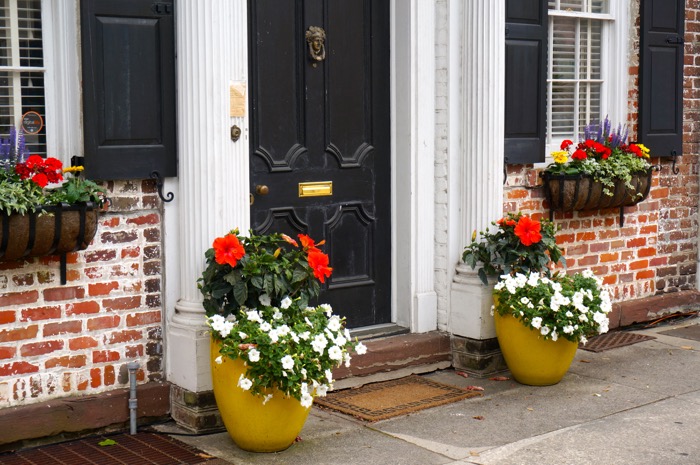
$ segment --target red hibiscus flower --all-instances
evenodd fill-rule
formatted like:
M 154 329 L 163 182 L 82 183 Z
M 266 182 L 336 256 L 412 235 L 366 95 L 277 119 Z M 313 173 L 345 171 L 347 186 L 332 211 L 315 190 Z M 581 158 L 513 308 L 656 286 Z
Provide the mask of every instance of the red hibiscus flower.
M 504 218 L 506 217 L 499 219 L 497 222 L 498 225 L 502 227 L 507 226 L 512 226 L 516 225 L 516 221 L 510 218 Z
M 587 155 L 585 151 L 581 149 L 577 149 L 572 155 L 572 159 L 580 160 L 584 160 L 587 159 Z
M 332 272 L 332 268 L 328 267 L 329 259 L 327 255 L 316 248 L 313 248 L 309 250 L 307 258 L 309 266 L 313 269 L 314 276 L 322 283 L 325 283 L 325 278 L 330 276 Z
M 215 259 L 217 263 L 221 265 L 226 264 L 235 267 L 238 261 L 245 255 L 245 250 L 235 234 L 227 234 L 226 236 L 214 239 L 213 246 L 215 253 Z
M 569 146 L 573 145 L 573 141 L 569 140 L 563 140 L 560 146 L 561 151 L 562 150 L 567 150 Z
M 542 237 L 540 232 L 541 230 L 541 223 L 533 220 L 526 216 L 522 216 L 518 222 L 514 230 L 515 235 L 518 237 L 523 245 L 528 246 L 541 241 Z
M 315 241 L 312 239 L 307 235 L 303 234 L 299 234 L 298 237 L 299 238 L 303 248 L 305 249 L 310 248 L 314 248 L 315 246 Z

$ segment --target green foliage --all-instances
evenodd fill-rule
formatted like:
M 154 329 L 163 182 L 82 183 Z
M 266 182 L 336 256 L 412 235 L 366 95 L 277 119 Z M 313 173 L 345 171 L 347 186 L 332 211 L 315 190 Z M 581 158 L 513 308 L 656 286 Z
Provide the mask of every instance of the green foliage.
M 35 212 L 44 204 L 45 197 L 41 188 L 29 179 L 25 180 L 20 180 L 18 176 L 11 173 L 3 169 L 0 169 L 0 210 L 8 215 L 15 213 L 23 214 Z
M 477 273 L 484 284 L 488 284 L 488 276 L 496 276 L 518 272 L 523 273 L 536 272 L 551 275 L 549 266 L 551 262 L 565 264 L 561 250 L 556 243 L 555 235 L 557 230 L 556 226 L 551 222 L 544 220 L 539 221 L 541 239 L 530 245 L 525 245 L 515 230 L 517 223 L 527 216 L 519 213 L 509 213 L 503 218 L 497 222 L 492 222 L 493 229 L 480 232 L 481 239 L 477 241 L 474 233 L 472 243 L 465 247 L 462 257 L 463 261 L 474 270 L 478 264 L 482 264 Z
M 94 181 L 77 176 L 73 176 L 64 181 L 62 185 L 55 189 L 47 190 L 46 200 L 48 204 L 54 204 L 65 203 L 72 204 L 82 202 L 93 202 L 100 205 L 104 202 L 106 190 L 94 182 Z
M 205 252 L 206 266 L 198 282 L 198 286 L 204 297 L 203 305 L 208 317 L 217 314 L 225 316 L 236 313 L 241 307 L 255 308 L 260 305 L 259 298 L 264 294 L 278 302 L 286 296 L 298 300 L 298 305 L 303 308 L 320 293 L 320 285 L 308 263 L 306 251 L 302 248 L 293 246 L 280 234 L 256 235 L 250 230 L 248 237 L 238 236 L 238 229 L 231 232 L 236 235 L 245 250 L 245 254 L 234 267 L 216 262 L 214 247 Z

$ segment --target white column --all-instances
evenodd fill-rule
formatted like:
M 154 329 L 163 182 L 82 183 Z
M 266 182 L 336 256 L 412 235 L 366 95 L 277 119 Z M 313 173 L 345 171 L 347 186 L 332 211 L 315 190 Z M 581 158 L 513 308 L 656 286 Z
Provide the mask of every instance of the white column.
M 435 148 L 435 3 L 421 0 L 412 0 L 411 15 L 411 137 L 412 232 L 412 252 L 414 259 L 412 266 L 413 300 L 411 319 L 411 329 L 415 332 L 423 332 L 437 329 L 437 295 L 434 288 L 435 186 L 434 174 Z
M 463 63 L 461 129 L 463 133 L 460 174 L 461 196 L 458 201 L 461 213 L 460 232 L 462 246 L 469 244 L 473 230 L 480 231 L 487 228 L 490 222 L 502 216 L 504 149 L 504 116 L 505 14 L 505 0 L 472 0 L 464 4 L 463 31 L 461 47 Z M 491 290 L 480 283 L 476 273 L 462 263 L 461 256 L 452 285 L 450 304 L 450 331 L 456 335 L 477 339 L 485 339 L 495 337 L 490 309 L 491 303 Z
M 213 0 L 186 0 L 178 3 L 177 21 L 178 133 L 179 173 L 179 261 L 180 297 L 169 319 L 167 336 L 168 358 L 168 380 L 194 393 L 211 389 L 209 365 L 209 340 L 205 324 L 201 296 L 196 283 L 204 267 L 204 251 L 212 246 L 213 239 L 236 227 L 243 231 L 249 228 L 248 163 L 248 117 L 230 117 L 230 86 L 235 82 L 247 83 L 247 14 L 245 1 Z M 235 123 L 243 132 L 237 143 L 231 140 L 231 128 Z

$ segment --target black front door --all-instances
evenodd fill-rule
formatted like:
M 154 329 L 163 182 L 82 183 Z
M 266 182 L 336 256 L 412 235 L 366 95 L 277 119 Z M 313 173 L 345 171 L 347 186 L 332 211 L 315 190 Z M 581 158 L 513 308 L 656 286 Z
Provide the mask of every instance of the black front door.
M 331 304 L 336 312 L 347 317 L 349 328 L 390 322 L 391 254 L 389 40 L 389 2 L 372 0 L 249 0 L 250 45 L 251 187 L 254 201 L 251 207 L 251 225 L 257 233 L 282 232 L 295 236 L 302 231 L 318 241 L 327 240 L 323 250 L 329 254 L 333 275 L 326 281 L 320 300 Z

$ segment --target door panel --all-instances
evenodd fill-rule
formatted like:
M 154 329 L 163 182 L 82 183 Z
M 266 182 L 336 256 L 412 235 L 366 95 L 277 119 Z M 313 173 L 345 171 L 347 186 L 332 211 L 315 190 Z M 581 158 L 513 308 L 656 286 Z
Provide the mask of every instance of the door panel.
M 251 0 L 249 4 L 251 44 L 250 58 L 251 140 L 251 186 L 255 201 L 251 208 L 251 224 L 256 233 L 283 232 L 293 236 L 303 231 L 318 241 L 325 239 L 333 274 L 327 281 L 319 301 L 331 303 L 337 313 L 347 317 L 350 328 L 390 322 L 390 261 L 391 253 L 390 230 L 389 37 L 389 1 L 349 0 L 325 0 L 307 1 Z M 311 25 L 325 29 L 325 59 L 319 62 L 311 58 L 305 35 Z M 298 185 L 303 182 L 332 182 L 332 195 L 300 197 Z M 267 186 L 269 192 L 263 196 L 256 192 L 256 186 Z

